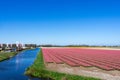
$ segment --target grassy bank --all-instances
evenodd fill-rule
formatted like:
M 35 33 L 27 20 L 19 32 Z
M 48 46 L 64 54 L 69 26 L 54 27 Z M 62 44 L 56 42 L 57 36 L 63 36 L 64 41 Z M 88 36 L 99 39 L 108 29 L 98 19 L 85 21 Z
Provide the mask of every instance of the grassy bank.
M 16 52 L 0 52 L 0 61 L 2 61 L 10 58 L 16 55 L 18 53 Z
M 30 76 L 42 78 L 40 77 L 45 78 L 47 77 L 52 79 L 53 80 L 101 80 L 99 79 L 89 77 L 85 77 L 81 76 L 73 75 L 62 73 L 51 71 L 46 70 L 45 67 L 43 59 L 42 51 L 41 50 L 37 57 L 33 65 L 28 68 L 25 73 L 26 74 Z

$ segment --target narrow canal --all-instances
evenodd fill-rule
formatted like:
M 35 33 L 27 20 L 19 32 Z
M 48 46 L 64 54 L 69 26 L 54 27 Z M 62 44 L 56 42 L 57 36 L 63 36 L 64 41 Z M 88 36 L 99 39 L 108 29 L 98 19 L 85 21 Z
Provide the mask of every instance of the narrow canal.
M 37 53 L 38 53 L 40 49 L 38 48 L 31 50 L 27 50 L 20 53 L 14 57 L 8 60 L 6 60 L 2 62 L 0 62 L 0 80 L 39 80 L 41 79 L 31 78 L 29 77 L 24 75 L 25 69 L 31 65 L 32 65 L 35 59 L 36 59 Z

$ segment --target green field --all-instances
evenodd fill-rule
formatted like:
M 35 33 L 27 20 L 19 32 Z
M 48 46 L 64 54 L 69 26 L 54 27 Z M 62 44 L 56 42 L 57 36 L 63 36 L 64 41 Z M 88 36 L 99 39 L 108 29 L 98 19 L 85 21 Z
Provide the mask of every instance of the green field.
M 51 71 L 45 69 L 45 67 L 43 59 L 42 51 L 41 50 L 37 57 L 33 65 L 31 66 L 26 70 L 25 74 L 30 76 L 42 78 L 49 78 L 53 80 L 100 80 L 100 79 L 89 77 L 74 75 L 73 75 L 62 73 Z
M 16 55 L 18 53 L 16 52 L 0 52 L 0 61 L 2 61 L 10 58 Z

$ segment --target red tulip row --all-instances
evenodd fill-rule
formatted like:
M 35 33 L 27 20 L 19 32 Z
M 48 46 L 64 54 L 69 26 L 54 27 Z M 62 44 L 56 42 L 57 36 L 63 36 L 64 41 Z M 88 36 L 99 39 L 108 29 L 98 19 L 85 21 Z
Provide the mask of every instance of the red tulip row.
M 90 67 L 94 67 L 92 66 L 107 70 L 120 70 L 120 50 L 107 50 L 93 49 L 73 48 L 42 48 L 44 59 L 45 62 L 48 63 L 57 63 L 57 64 L 61 63 L 65 63 L 71 66 L 79 66 Z

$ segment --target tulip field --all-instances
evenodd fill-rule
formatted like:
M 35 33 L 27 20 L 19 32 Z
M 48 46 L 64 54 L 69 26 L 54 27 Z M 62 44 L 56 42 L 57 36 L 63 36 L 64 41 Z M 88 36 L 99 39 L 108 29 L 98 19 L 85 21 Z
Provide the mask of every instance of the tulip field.
M 98 49 L 82 48 L 42 48 L 42 51 L 45 64 L 46 63 L 51 63 L 62 64 L 66 64 L 72 67 L 81 67 L 79 66 L 88 67 L 95 67 L 105 70 L 120 70 L 120 50 L 112 50 Z

